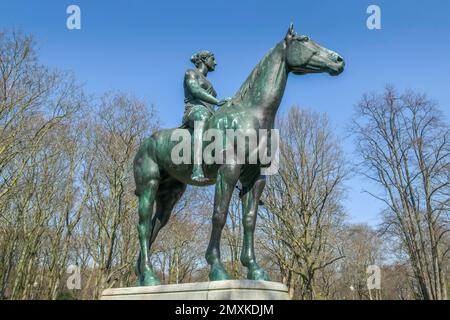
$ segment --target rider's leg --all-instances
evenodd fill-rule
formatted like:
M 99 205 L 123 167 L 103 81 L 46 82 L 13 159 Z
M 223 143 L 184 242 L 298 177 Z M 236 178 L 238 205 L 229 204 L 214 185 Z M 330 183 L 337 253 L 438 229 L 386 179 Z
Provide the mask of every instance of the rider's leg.
M 194 180 L 199 181 L 205 179 L 202 166 L 203 159 L 202 154 L 202 148 L 203 134 L 205 125 L 205 121 L 196 121 L 194 128 L 194 159 L 193 170 L 191 178 Z
M 203 182 L 208 179 L 204 175 L 202 166 L 203 160 L 203 135 L 207 119 L 208 119 L 210 115 L 208 111 L 199 109 L 192 113 L 191 122 L 195 123 L 193 127 L 194 129 L 194 159 L 192 175 L 191 177 L 193 181 Z

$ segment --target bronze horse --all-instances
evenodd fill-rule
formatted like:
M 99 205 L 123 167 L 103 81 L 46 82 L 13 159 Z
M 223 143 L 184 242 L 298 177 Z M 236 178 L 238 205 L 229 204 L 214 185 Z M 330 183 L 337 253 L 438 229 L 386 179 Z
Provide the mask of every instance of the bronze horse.
M 187 185 L 208 185 L 215 184 L 214 208 L 210 241 L 205 257 L 210 267 L 209 280 L 223 280 L 230 279 L 221 261 L 220 250 L 221 233 L 225 224 L 229 205 L 232 194 L 238 182 L 242 184 L 243 225 L 244 231 L 243 245 L 240 259 L 243 265 L 248 268 L 247 278 L 254 280 L 269 280 L 267 273 L 256 261 L 254 250 L 254 234 L 259 201 L 265 184 L 265 177 L 261 173 L 261 164 L 249 164 L 229 163 L 204 165 L 204 172 L 209 181 L 205 183 L 199 183 L 191 180 L 192 164 L 174 164 L 171 158 L 171 150 L 178 142 L 171 139 L 174 129 L 166 129 L 155 133 L 141 144 L 134 161 L 134 172 L 136 187 L 136 194 L 139 198 L 139 222 L 138 227 L 140 246 L 140 253 L 136 267 L 139 285 L 156 285 L 160 283 L 152 270 L 150 262 L 150 248 L 162 227 L 166 225 L 173 208 L 184 192 Z M 281 101 L 290 71 L 297 75 L 326 72 L 333 76 L 339 75 L 344 70 L 344 60 L 340 55 L 317 44 L 308 37 L 296 35 L 292 23 L 285 38 L 267 53 L 253 70 L 232 99 L 218 110 L 208 121 L 206 128 L 224 131 L 228 129 L 261 129 L 273 130 L 275 117 Z M 255 150 L 245 150 L 249 154 Z

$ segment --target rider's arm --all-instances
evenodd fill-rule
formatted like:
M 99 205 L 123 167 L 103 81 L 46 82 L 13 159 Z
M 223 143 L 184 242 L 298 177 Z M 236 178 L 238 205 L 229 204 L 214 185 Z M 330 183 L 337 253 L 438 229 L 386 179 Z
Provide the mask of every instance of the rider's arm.
M 208 103 L 217 105 L 220 101 L 217 99 L 200 86 L 195 78 L 195 75 L 189 72 L 187 72 L 185 82 L 186 84 L 189 88 L 192 95 L 196 98 L 200 100 Z

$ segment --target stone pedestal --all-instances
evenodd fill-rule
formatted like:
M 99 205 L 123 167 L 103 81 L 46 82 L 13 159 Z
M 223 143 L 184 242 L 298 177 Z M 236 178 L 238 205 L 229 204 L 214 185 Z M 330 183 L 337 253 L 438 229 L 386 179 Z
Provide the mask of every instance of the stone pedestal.
M 286 286 L 280 283 L 264 281 L 240 280 L 228 280 L 224 281 L 217 281 L 196 283 L 178 284 L 154 286 L 106 289 L 102 293 L 101 300 L 288 300 L 288 290 Z

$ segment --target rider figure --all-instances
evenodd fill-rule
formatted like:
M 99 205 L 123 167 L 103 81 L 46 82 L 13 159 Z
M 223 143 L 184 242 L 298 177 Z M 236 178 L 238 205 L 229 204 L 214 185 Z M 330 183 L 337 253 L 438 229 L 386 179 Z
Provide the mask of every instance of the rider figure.
M 214 105 L 220 106 L 226 103 L 229 99 L 220 101 L 216 98 L 217 94 L 209 80 L 206 77 L 209 72 L 215 70 L 216 63 L 214 55 L 208 51 L 201 51 L 191 56 L 191 62 L 195 64 L 196 70 L 191 69 L 187 70 L 184 78 L 185 110 L 183 118 L 183 124 L 190 128 L 194 129 L 194 139 L 201 147 L 204 129 L 206 122 L 214 113 Z M 199 182 L 205 182 L 209 180 L 204 176 L 202 165 L 202 153 L 200 149 L 200 152 L 194 152 L 194 160 L 193 171 L 191 176 L 192 180 Z

